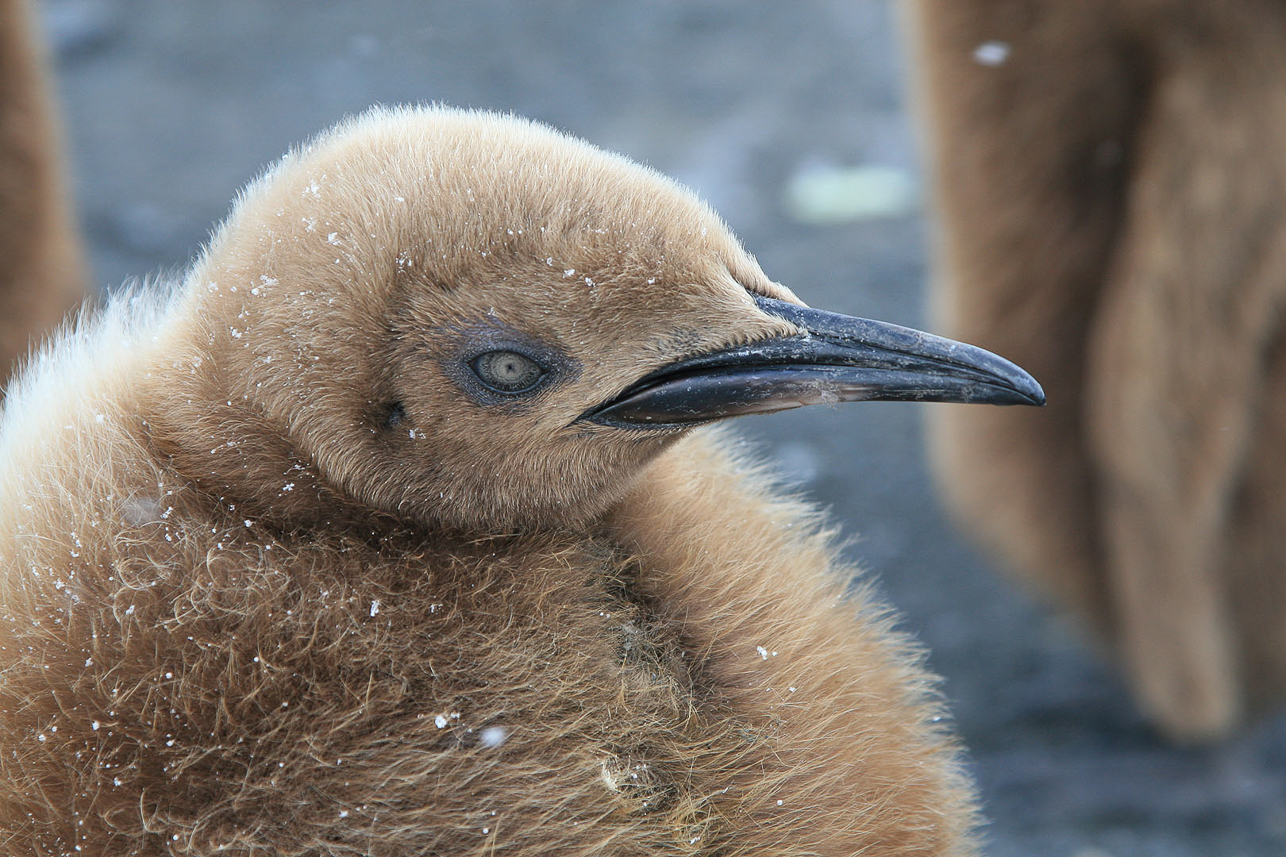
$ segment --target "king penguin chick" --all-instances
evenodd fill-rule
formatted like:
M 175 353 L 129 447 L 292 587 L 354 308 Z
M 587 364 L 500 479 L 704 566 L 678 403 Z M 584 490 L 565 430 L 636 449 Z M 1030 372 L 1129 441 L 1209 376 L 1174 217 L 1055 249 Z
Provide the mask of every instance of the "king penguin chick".
M 437 109 L 372 110 L 292 154 L 248 189 L 169 302 L 136 291 L 48 348 L 23 377 L 0 427 L 0 599 L 0 825 L 8 853 L 51 855 L 972 855 L 975 801 L 919 654 L 865 587 L 845 596 L 848 576 L 813 509 L 777 495 L 701 423 L 817 402 L 881 398 L 1038 403 L 1041 390 L 1024 372 L 987 352 L 898 327 L 805 308 L 765 275 L 708 208 L 662 176 L 538 125 L 496 115 Z

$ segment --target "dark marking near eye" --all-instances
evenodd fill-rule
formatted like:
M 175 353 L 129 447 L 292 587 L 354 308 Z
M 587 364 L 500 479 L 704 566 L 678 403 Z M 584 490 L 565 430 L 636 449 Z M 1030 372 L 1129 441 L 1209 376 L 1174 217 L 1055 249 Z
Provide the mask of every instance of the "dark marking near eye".
M 394 402 L 387 406 L 383 419 L 383 427 L 388 430 L 394 429 L 404 421 L 406 417 L 405 408 L 401 402 Z

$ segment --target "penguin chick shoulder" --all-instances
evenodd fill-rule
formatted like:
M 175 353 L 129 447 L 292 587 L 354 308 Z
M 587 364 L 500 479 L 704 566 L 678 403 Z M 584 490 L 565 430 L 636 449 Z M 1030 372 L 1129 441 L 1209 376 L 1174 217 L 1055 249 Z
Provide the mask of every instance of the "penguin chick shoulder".
M 866 589 L 844 595 L 848 577 L 813 509 L 773 494 L 766 480 L 726 451 L 726 435 L 697 426 L 731 416 L 827 401 L 875 398 L 1039 402 L 1040 388 L 1020 370 L 986 352 L 898 327 L 808 309 L 765 276 L 708 208 L 662 176 L 538 125 L 497 115 L 428 108 L 369 111 L 292 154 L 250 187 L 170 300 L 136 291 L 49 346 L 24 373 L 0 424 L 0 835 L 10 853 L 110 855 L 671 855 L 971 855 L 974 799 L 919 654 Z

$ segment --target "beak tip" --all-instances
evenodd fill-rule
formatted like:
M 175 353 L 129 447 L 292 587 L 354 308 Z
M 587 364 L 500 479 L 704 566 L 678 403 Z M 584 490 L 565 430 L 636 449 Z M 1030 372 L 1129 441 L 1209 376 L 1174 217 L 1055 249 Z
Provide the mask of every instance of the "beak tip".
M 1044 407 L 1047 402 L 1046 395 L 1041 385 L 1033 378 L 1029 374 L 1028 379 L 1030 384 L 1024 385 L 1026 388 L 1020 391 L 1028 400 L 1027 404 L 1038 407 Z

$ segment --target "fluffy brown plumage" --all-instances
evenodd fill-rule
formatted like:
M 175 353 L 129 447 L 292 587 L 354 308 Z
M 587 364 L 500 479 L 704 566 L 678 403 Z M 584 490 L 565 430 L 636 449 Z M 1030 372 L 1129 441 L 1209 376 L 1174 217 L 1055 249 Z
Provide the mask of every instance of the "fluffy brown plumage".
M 79 242 L 69 214 L 56 125 L 48 91 L 49 86 L 30 14 L 23 0 L 0 0 L 0 384 L 6 379 L 15 360 L 28 350 L 32 339 L 55 324 L 84 297 L 85 281 Z
M 846 596 L 849 577 L 814 509 L 778 494 L 713 431 L 586 421 L 584 413 L 675 358 L 800 335 L 794 323 L 759 308 L 791 294 L 768 279 L 707 207 L 659 175 L 533 124 L 494 115 L 426 109 L 369 112 L 293 154 L 249 189 L 170 301 L 138 291 L 46 349 L 16 389 L 0 427 L 0 628 L 0 828 L 7 853 L 117 855 L 353 855 L 470 854 L 971 855 L 974 801 L 919 654 L 864 586 Z M 508 397 L 478 384 L 477 348 L 535 355 L 548 371 L 531 395 Z
M 1286 474 L 1280 449 L 1286 438 L 1286 352 L 1281 348 L 1286 281 L 1286 156 L 1280 142 L 1286 125 L 1286 14 L 1276 2 L 916 2 L 916 33 L 943 225 L 937 289 L 945 330 L 1004 352 L 1036 371 L 1052 392 L 1045 412 L 939 411 L 932 415 L 940 474 L 959 515 L 1016 569 L 1088 621 L 1121 654 L 1143 705 L 1165 731 L 1184 740 L 1219 736 L 1286 695 Z

